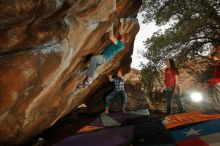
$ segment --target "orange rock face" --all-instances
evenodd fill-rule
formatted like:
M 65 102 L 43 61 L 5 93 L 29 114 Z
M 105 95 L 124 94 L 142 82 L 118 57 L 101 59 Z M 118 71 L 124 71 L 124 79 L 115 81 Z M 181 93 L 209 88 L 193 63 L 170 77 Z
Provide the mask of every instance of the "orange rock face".
M 0 7 L 1 11 L 0 16 L 0 82 L 0 143 L 7 144 L 16 144 L 24 142 L 33 136 L 52 126 L 56 121 L 85 101 L 95 92 L 103 92 L 99 90 L 106 82 L 106 77 L 109 72 L 114 71 L 120 64 L 128 72 L 131 61 L 131 55 L 133 51 L 133 44 L 135 36 L 139 29 L 139 25 L 136 16 L 142 2 L 138 0 L 91 0 L 87 1 L 75 0 L 7 0 L 0 2 Z M 112 61 L 99 69 L 102 76 L 96 79 L 92 85 L 76 94 L 73 94 L 77 84 L 83 80 L 85 76 L 78 71 L 89 62 L 89 58 L 94 54 L 99 54 L 110 42 L 106 36 L 106 32 L 114 21 L 115 35 L 118 36 L 119 20 L 123 21 L 123 27 L 127 37 L 126 49 L 116 55 Z

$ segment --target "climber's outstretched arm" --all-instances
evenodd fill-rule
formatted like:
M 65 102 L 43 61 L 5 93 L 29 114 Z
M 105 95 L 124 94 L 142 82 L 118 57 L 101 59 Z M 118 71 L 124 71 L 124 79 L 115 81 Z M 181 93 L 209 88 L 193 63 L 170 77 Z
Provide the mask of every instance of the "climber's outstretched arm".
M 119 32 L 120 35 L 122 35 L 124 31 L 123 28 L 124 22 L 123 24 L 123 19 L 120 19 Z
M 109 33 L 109 39 L 116 45 L 118 41 L 114 35 L 113 32 L 113 28 L 112 28 Z

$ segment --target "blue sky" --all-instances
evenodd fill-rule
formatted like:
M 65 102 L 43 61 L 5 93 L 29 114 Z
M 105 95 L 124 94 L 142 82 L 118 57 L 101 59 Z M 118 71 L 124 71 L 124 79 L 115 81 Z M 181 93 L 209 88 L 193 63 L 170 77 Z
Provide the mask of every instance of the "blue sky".
M 140 70 L 141 68 L 140 66 L 141 62 L 147 62 L 147 59 L 144 59 L 140 53 L 141 52 L 146 50 L 144 44 L 143 46 L 143 41 L 144 41 L 152 36 L 154 32 L 155 32 L 159 29 L 158 25 L 157 27 L 154 22 L 147 24 L 143 24 L 143 17 L 141 13 L 139 13 L 137 17 L 140 25 L 140 29 L 136 37 L 134 44 L 134 49 L 132 57 L 132 62 L 131 67 Z M 159 28 L 162 30 L 168 26 L 164 26 Z

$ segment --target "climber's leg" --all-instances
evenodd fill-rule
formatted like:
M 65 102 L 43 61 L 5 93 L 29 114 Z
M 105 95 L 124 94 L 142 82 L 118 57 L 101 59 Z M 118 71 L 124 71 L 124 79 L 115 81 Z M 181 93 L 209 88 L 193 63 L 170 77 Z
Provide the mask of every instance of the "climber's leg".
M 92 83 L 93 80 L 98 76 L 96 70 L 98 66 L 104 64 L 108 62 L 108 59 L 103 55 L 96 55 L 98 56 L 93 56 L 91 59 L 86 75 L 86 79 L 82 82 L 84 83 L 78 85 L 77 87 L 80 88 L 84 88 L 88 86 L 88 85 Z

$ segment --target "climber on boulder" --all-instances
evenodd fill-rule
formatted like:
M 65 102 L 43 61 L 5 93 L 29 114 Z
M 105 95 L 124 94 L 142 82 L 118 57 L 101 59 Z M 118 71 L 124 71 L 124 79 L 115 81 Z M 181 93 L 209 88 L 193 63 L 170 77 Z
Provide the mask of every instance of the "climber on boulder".
M 109 75 L 109 78 L 110 82 L 114 82 L 114 90 L 110 93 L 107 95 L 105 102 L 105 112 L 103 113 L 108 114 L 109 112 L 109 110 L 110 100 L 116 96 L 122 96 L 124 101 L 123 103 L 122 112 L 125 113 L 126 113 L 127 97 L 127 95 L 124 88 L 124 84 L 123 73 L 122 68 L 119 68 L 118 71 L 117 76 L 113 78 L 112 75 Z
M 112 28 L 109 33 L 109 39 L 110 39 L 112 43 L 106 48 L 104 50 L 100 55 L 93 56 L 90 61 L 86 75 L 86 77 L 82 84 L 80 84 L 76 87 L 80 88 L 84 88 L 91 84 L 94 79 L 95 79 L 96 75 L 97 75 L 96 70 L 99 65 L 105 64 L 110 61 L 111 61 L 114 55 L 125 48 L 125 35 L 120 35 L 119 41 L 114 35 L 113 32 L 113 28 Z M 121 27 L 122 27 L 121 24 L 119 29 L 119 31 Z

